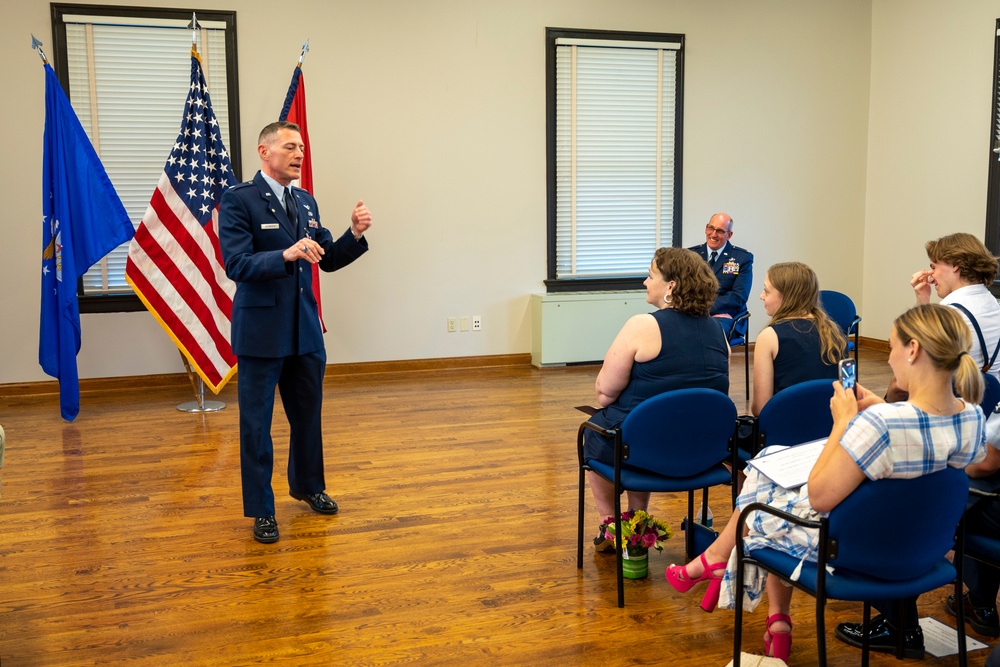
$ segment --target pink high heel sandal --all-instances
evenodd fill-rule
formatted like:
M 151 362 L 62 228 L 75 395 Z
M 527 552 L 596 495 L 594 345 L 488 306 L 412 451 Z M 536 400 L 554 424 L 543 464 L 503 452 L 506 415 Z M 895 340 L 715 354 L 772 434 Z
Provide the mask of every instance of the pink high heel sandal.
M 791 632 L 792 622 L 789 616 L 785 614 L 775 614 L 767 618 L 767 628 L 764 638 L 765 656 L 776 657 L 787 662 L 790 654 L 791 644 Z M 771 623 L 785 621 L 789 626 L 788 632 L 770 632 Z
M 670 565 L 665 572 L 665 577 L 669 584 L 680 592 L 686 593 L 695 585 L 703 581 L 708 581 L 709 585 L 700 605 L 703 610 L 710 613 L 716 608 L 721 590 L 722 576 L 714 574 L 715 569 L 725 569 L 727 563 L 723 562 L 712 564 L 708 563 L 703 552 L 700 557 L 705 571 L 696 579 L 692 579 L 688 574 L 685 566 Z

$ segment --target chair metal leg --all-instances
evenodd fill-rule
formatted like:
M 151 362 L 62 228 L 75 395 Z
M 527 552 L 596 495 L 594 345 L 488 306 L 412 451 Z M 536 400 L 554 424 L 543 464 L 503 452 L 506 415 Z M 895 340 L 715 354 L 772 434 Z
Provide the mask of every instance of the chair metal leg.
M 954 563 L 956 571 L 955 589 L 954 593 L 956 602 L 956 628 L 958 635 L 959 663 L 960 667 L 967 667 L 967 649 L 963 593 L 964 559 L 964 518 L 960 523 L 957 531 Z
M 741 655 L 743 608 L 742 602 L 744 581 L 744 567 L 741 553 L 737 551 L 736 575 L 734 593 L 736 596 L 734 626 L 733 667 L 741 667 Z M 736 549 L 740 549 L 742 545 L 738 541 Z
M 821 595 L 815 595 L 816 603 L 816 627 L 817 637 L 818 667 L 826 667 L 827 663 L 826 643 L 825 622 L 825 601 Z
M 962 581 L 960 577 L 956 581 L 955 593 L 956 605 L 956 618 L 959 658 L 959 663 L 960 667 L 967 667 L 967 647 L 964 617 L 964 606 Z
M 686 562 L 693 560 L 694 556 L 694 494 L 694 490 L 688 490 L 688 508 L 687 529 L 685 532 L 685 552 Z
M 616 487 L 615 492 L 615 519 L 616 537 L 615 541 L 616 545 L 616 573 L 617 585 L 618 605 L 619 609 L 624 607 L 624 588 L 623 565 L 623 556 L 624 540 L 620 538 L 622 534 L 621 521 L 621 492 Z
M 871 607 L 869 603 L 865 601 L 863 608 L 864 608 L 862 626 L 862 667 L 869 667 L 869 639 Z M 903 636 L 901 632 L 899 636 Z
M 903 658 L 905 627 L 898 627 L 897 632 L 896 658 L 902 660 Z M 900 624 L 905 624 L 905 612 L 906 604 L 904 600 L 900 599 L 897 604 L 897 618 L 900 619 Z
M 748 340 L 745 336 L 743 345 L 744 349 L 745 373 L 745 393 L 746 399 L 749 403 L 750 398 L 749 353 Z
M 584 505 L 585 483 L 585 469 L 580 465 L 579 474 L 579 488 L 578 511 L 578 552 L 577 565 L 578 569 L 582 569 L 583 563 L 583 547 L 584 525 Z

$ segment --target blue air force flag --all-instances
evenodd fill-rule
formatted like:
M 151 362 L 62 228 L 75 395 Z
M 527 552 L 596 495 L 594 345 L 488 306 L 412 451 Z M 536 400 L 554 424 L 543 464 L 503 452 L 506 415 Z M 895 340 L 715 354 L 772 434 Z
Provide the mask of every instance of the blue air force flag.
M 46 107 L 43 146 L 43 217 L 39 362 L 45 373 L 59 379 L 61 415 L 70 422 L 79 414 L 80 397 L 76 357 L 81 345 L 81 336 L 77 292 L 78 281 L 88 268 L 134 235 L 134 228 L 92 145 L 51 67 L 45 63 L 46 85 Z

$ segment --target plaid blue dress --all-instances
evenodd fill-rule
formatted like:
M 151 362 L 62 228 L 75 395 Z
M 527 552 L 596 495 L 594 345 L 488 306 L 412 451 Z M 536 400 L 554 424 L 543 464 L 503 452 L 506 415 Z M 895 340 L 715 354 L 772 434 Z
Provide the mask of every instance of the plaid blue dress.
M 962 468 L 985 457 L 984 417 L 978 405 L 967 404 L 961 412 L 951 416 L 933 416 L 906 402 L 875 405 L 860 413 L 850 423 L 839 443 L 869 479 L 896 478 L 912 478 L 938 471 L 946 466 Z M 769 514 L 755 512 L 747 523 L 746 551 L 764 547 L 775 548 L 801 560 L 816 561 L 818 531 L 801 527 Z M 792 491 L 782 488 L 752 467 L 747 467 L 748 475 L 736 504 L 739 511 L 754 502 L 764 503 L 800 517 L 816 520 L 821 516 L 809 505 L 808 484 Z M 745 610 L 752 611 L 761 600 L 767 573 L 749 564 L 746 569 L 743 604 Z M 735 573 L 736 557 L 734 548 L 728 563 L 718 606 L 729 609 L 735 608 Z

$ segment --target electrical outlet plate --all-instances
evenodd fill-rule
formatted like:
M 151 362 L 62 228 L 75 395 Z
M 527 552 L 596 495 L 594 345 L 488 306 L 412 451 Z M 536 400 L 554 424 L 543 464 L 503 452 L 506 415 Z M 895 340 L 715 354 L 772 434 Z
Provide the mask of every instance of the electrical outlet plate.
M 447 317 L 447 332 L 458 332 L 458 317 Z

